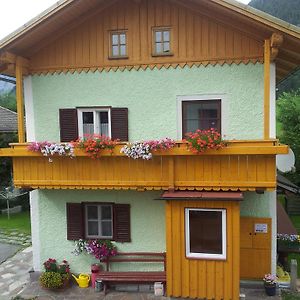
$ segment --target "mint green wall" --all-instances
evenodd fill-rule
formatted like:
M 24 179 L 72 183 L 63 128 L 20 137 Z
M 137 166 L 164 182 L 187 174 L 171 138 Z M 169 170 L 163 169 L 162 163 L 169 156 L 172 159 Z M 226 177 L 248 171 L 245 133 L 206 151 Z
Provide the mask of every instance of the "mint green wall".
M 87 201 L 92 202 L 104 202 L 125 203 L 131 205 L 131 243 L 117 243 L 118 250 L 125 252 L 161 252 L 166 251 L 165 238 L 165 216 L 164 201 L 155 200 L 161 193 L 160 191 L 156 192 L 114 191 L 51 191 L 41 191 L 40 189 L 38 202 L 39 210 L 39 218 L 40 222 L 39 227 L 41 267 L 43 262 L 49 258 L 55 258 L 59 260 L 67 259 L 70 263 L 72 272 L 89 272 L 91 263 L 98 262 L 92 256 L 87 254 L 76 256 L 70 253 L 74 248 L 74 242 L 66 240 L 66 203 L 70 202 L 74 203 L 78 203 Z M 117 268 L 139 268 L 142 264 L 135 266 L 127 266 L 123 264 Z M 152 267 L 162 267 L 162 265 L 156 266 L 144 266 L 148 269 Z
M 59 108 L 70 108 L 78 106 L 106 106 L 129 107 L 129 132 L 130 140 L 152 139 L 166 137 L 177 138 L 177 102 L 176 97 L 180 95 L 211 94 L 225 94 L 228 114 L 227 127 L 227 139 L 256 139 L 263 138 L 263 65 L 259 64 L 234 65 L 215 66 L 169 69 L 118 71 L 72 74 L 47 75 L 33 76 L 33 94 L 36 135 L 36 140 L 44 140 L 59 141 L 59 133 L 58 112 Z
M 241 216 L 256 217 L 263 217 L 267 218 L 272 217 L 271 213 L 273 204 L 272 202 L 277 200 L 275 199 L 270 199 L 270 195 L 267 191 L 263 194 L 258 194 L 254 192 L 243 192 L 244 198 L 245 199 L 241 202 L 240 211 Z

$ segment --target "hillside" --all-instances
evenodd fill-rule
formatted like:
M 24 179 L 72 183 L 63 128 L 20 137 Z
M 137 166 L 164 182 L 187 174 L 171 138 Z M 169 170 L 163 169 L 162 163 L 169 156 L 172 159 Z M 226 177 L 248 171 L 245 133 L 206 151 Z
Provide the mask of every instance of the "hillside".
M 253 0 L 251 1 L 250 1 L 249 5 L 255 8 L 263 11 L 288 22 L 295 25 L 300 26 L 300 0 Z

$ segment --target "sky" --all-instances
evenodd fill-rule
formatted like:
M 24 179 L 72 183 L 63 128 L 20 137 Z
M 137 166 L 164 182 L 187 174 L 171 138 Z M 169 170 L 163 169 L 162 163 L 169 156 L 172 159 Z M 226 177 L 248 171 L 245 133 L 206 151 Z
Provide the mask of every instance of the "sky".
M 57 2 L 57 0 L 0 0 L 0 10 L 1 14 L 0 23 L 0 40 L 6 36 L 20 27 L 43 11 Z M 238 1 L 247 4 L 251 1 L 249 0 L 240 0 Z

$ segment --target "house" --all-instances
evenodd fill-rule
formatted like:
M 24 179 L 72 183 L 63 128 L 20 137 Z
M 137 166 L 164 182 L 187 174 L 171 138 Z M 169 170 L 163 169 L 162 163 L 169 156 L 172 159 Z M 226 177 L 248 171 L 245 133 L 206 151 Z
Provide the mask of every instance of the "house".
M 17 115 L 15 112 L 0 106 L 0 133 L 17 132 Z
M 34 264 L 34 270 L 41 271 L 43 261 L 51 257 L 69 260 L 73 272 L 88 272 L 93 259 L 89 255 L 71 256 L 75 239 L 97 237 L 114 239 L 120 252 L 167 252 L 167 294 L 176 297 L 238 299 L 240 278 L 259 278 L 267 272 L 276 272 L 276 154 L 288 153 L 288 147 L 277 143 L 275 129 L 275 85 L 299 65 L 300 30 L 296 27 L 232 0 L 63 0 L 0 42 L 0 69 L 3 74 L 16 75 L 19 143 L 8 149 L 1 149 L 0 155 L 13 157 L 15 186 L 35 189 L 31 193 L 31 212 Z M 71 141 L 85 133 L 91 132 L 104 134 L 122 141 L 111 152 L 105 151 L 99 159 L 93 160 L 82 150 L 76 149 L 76 157 L 72 160 L 67 157 L 54 158 L 52 164 L 38 153 L 28 151 L 24 142 L 41 141 Z M 181 141 L 187 132 L 215 126 L 228 141 L 226 148 L 194 155 Z M 132 160 L 119 151 L 126 142 L 165 138 L 178 139 L 176 147 L 167 151 L 154 153 L 152 160 Z M 26 140 L 23 121 L 23 100 L 25 104 Z

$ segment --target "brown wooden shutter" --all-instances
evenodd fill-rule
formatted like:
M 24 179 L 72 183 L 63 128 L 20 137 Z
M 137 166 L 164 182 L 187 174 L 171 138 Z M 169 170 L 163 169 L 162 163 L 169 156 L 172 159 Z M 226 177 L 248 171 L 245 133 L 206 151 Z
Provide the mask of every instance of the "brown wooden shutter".
M 128 141 L 128 108 L 112 108 L 111 111 L 111 123 L 112 139 L 118 139 L 121 141 Z
M 61 109 L 59 110 L 60 130 L 60 136 L 61 142 L 67 142 L 74 141 L 78 139 L 78 127 L 77 114 L 77 110 L 75 109 Z
M 118 242 L 129 242 L 131 241 L 130 230 L 130 205 L 126 204 L 115 204 L 114 207 L 114 240 Z
M 83 220 L 82 205 L 77 203 L 67 203 L 67 240 L 77 240 L 82 239 L 84 238 L 83 229 Z

